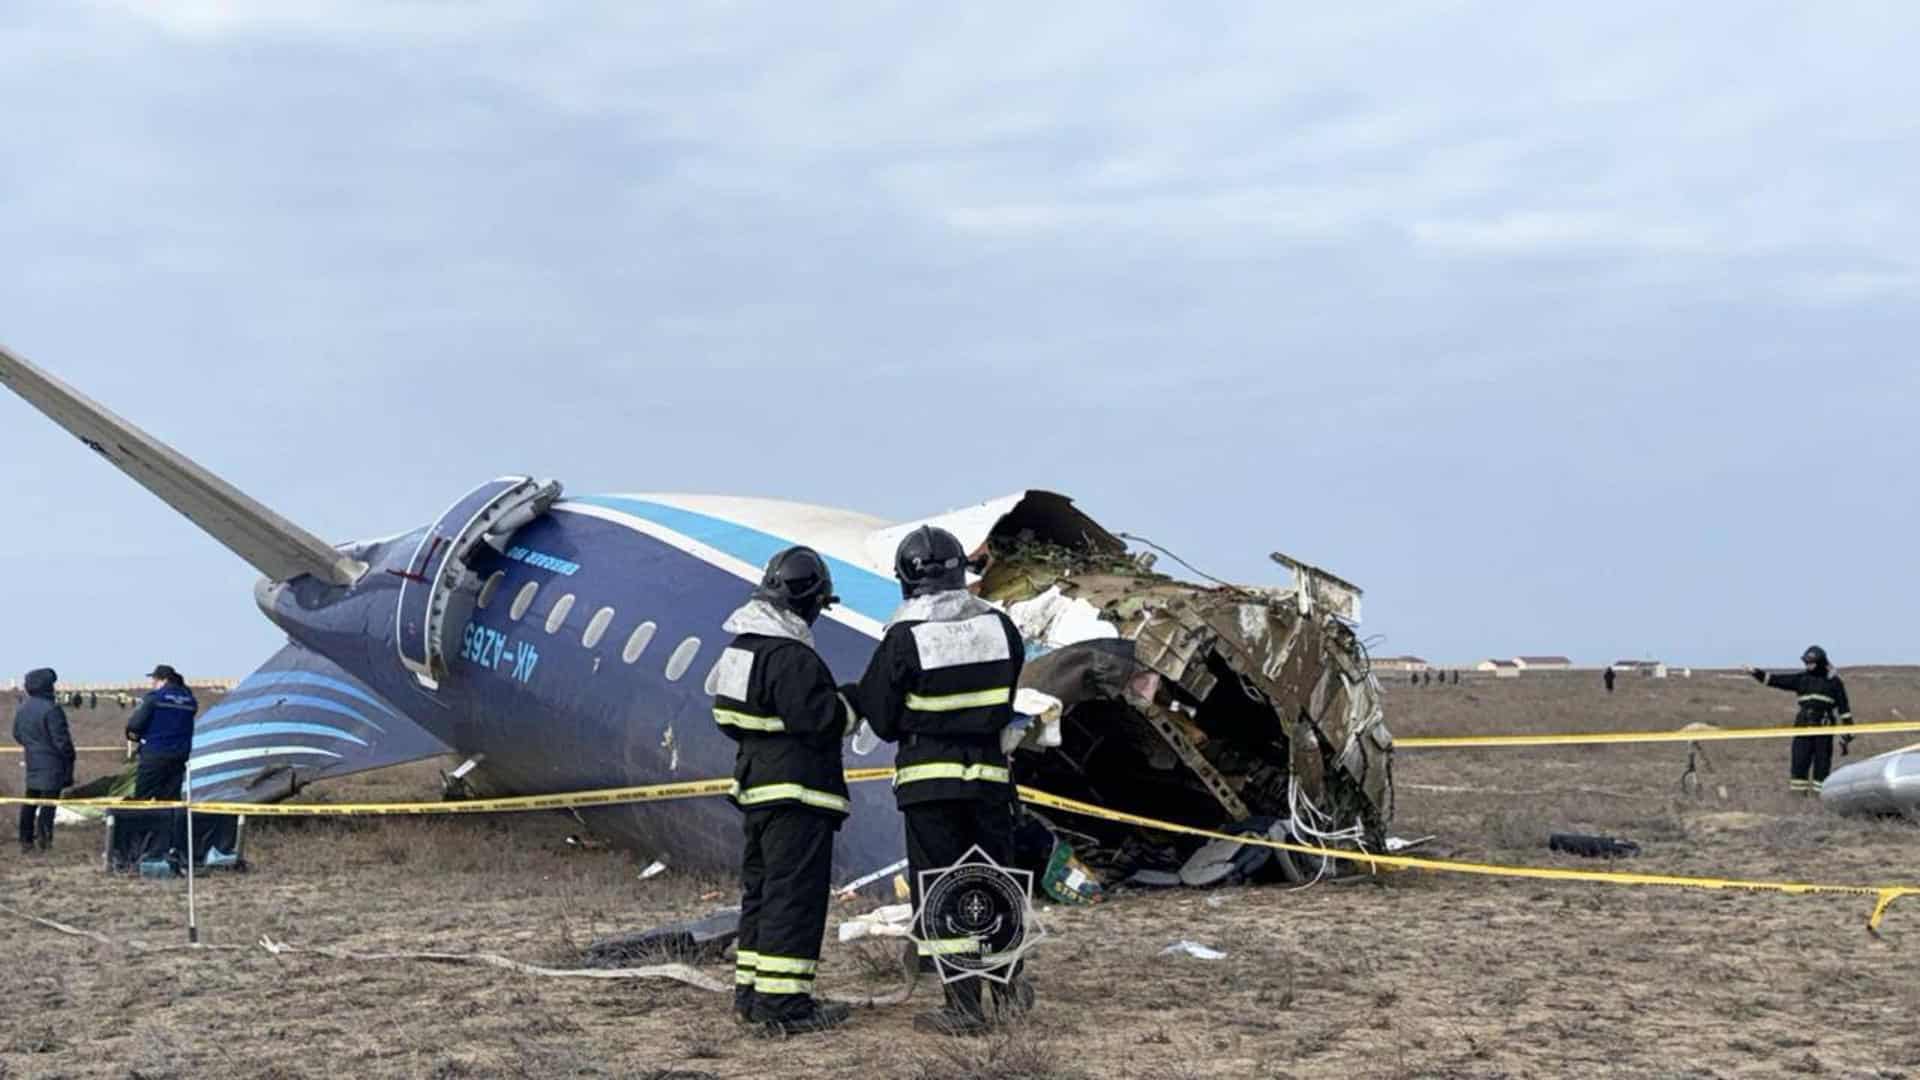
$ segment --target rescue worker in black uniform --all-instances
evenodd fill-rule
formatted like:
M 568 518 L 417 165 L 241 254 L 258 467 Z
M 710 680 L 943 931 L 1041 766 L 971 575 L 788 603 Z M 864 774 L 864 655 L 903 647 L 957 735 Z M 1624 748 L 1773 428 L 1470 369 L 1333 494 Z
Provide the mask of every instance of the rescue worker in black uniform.
M 1799 700 L 1794 727 L 1824 728 L 1836 724 L 1852 726 L 1853 718 L 1844 683 L 1832 672 L 1826 651 L 1820 645 L 1812 645 L 1802 654 L 1803 673 L 1771 674 L 1759 668 L 1749 668 L 1750 676 L 1764 685 L 1795 693 Z M 1830 771 L 1834 739 L 1831 734 L 1797 736 L 1791 741 L 1790 788 L 1803 796 L 1818 794 Z M 1846 754 L 1853 737 L 1846 734 L 1840 738 L 1841 754 Z
M 828 909 L 834 837 L 850 810 L 840 742 L 858 726 L 851 708 L 840 695 L 830 670 L 814 649 L 810 626 L 836 599 L 827 563 L 812 549 L 797 546 L 774 555 L 751 599 L 728 618 L 722 628 L 735 636 L 714 668 L 714 719 L 722 731 L 738 743 L 732 799 L 743 812 L 742 898 L 737 946 L 735 1010 L 740 1019 L 775 1035 L 824 1031 L 845 1022 L 851 1010 L 846 1005 L 816 1002 L 812 994 Z
M 967 555 L 957 538 L 942 529 L 922 526 L 903 539 L 896 552 L 896 573 L 905 597 L 860 683 L 850 689 L 855 708 L 878 737 L 897 744 L 894 787 L 904 817 L 911 893 L 916 912 L 921 909 L 921 872 L 957 865 L 975 845 L 1001 866 L 1013 865 L 1015 792 L 1007 753 L 1001 747 L 1001 732 L 1014 720 L 1012 701 L 1024 659 L 1024 642 L 1010 618 L 966 589 Z M 979 1034 L 992 1024 L 982 1002 L 979 978 L 965 978 L 946 984 L 944 1008 L 915 1017 L 915 1029 L 944 1034 Z M 1024 1011 L 1032 1005 L 1032 989 L 1016 968 L 1012 983 L 992 986 L 997 1011 Z M 947 947 L 973 944 L 922 940 L 918 948 L 923 960 Z M 923 923 L 915 931 L 923 940 L 931 935 Z

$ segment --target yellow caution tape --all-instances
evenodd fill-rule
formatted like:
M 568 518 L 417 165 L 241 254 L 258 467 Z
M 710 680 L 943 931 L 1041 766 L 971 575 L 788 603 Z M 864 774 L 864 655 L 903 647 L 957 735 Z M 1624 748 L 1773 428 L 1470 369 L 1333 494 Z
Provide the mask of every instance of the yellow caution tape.
M 1920 894 L 1920 886 L 1864 886 L 1771 882 L 1730 879 L 1497 865 L 1386 855 L 1308 846 L 1254 836 L 1238 835 L 1162 821 L 1105 808 L 1022 786 L 1018 790 L 1023 803 L 1142 827 L 1364 864 L 1372 868 L 1406 869 L 1500 877 L 1610 884 L 1801 894 L 1837 894 L 1875 897 L 1876 903 L 1867 925 L 1876 934 L 1890 903 L 1903 896 Z
M 1485 748 L 1495 747 L 1714 741 L 1819 736 L 1860 735 L 1920 731 L 1920 721 L 1889 721 L 1838 727 L 1779 727 L 1732 729 L 1705 728 L 1690 730 L 1640 731 L 1575 734 L 1517 734 L 1513 735 L 1394 737 L 1394 749 Z
M 195 812 L 267 816 L 354 816 L 474 814 L 558 810 L 729 795 L 733 787 L 733 780 L 718 779 L 559 793 L 456 801 L 365 803 L 246 803 L 195 801 L 190 805 Z M 120 798 L 69 799 L 0 797 L 0 805 L 46 805 L 78 808 L 137 810 L 180 809 L 188 805 L 185 801 L 139 800 Z M 894 773 L 889 767 L 849 770 L 845 775 L 850 784 L 889 779 Z
M 1781 882 L 1496 865 L 1378 854 L 1305 845 L 1178 824 L 1119 811 L 1022 786 L 1017 789 L 1021 800 L 1031 805 L 1157 830 L 1364 864 L 1373 870 L 1402 869 L 1541 880 L 1793 894 L 1833 894 L 1875 897 L 1876 902 L 1867 927 L 1876 934 L 1891 903 L 1902 896 L 1920 894 L 1920 886 L 1863 886 Z M 732 780 L 706 780 L 567 793 L 447 802 L 310 804 L 193 802 L 196 812 L 271 816 L 366 816 L 468 814 L 564 809 L 727 795 L 733 787 Z M 129 810 L 184 808 L 183 802 L 112 799 L 40 799 L 0 797 L 0 805 L 47 805 Z M 891 768 L 848 770 L 849 784 L 889 779 Z
M 1489 748 L 1520 746 L 1538 746 L 1742 740 L 1829 735 L 1833 736 L 1920 732 L 1920 721 L 1888 721 L 1845 726 L 1815 728 L 1788 726 L 1735 729 L 1705 728 L 1669 730 L 1563 734 L 1556 733 L 1458 736 L 1408 736 L 1394 738 L 1394 749 Z M 78 752 L 125 752 L 125 744 L 118 746 L 84 746 L 76 748 Z M 0 747 L 0 753 L 19 754 L 23 752 L 20 747 Z M 1904 749 L 1920 748 L 1919 744 Z

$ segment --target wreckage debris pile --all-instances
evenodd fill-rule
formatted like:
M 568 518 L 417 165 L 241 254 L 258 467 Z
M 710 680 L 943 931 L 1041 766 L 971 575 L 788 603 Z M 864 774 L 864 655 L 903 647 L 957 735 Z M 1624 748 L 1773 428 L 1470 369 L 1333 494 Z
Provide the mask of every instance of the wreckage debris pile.
M 1180 823 L 1382 850 L 1392 811 L 1391 744 L 1363 648 L 1349 623 L 1298 591 L 1195 585 L 1153 571 L 1149 557 L 1131 555 L 1112 537 L 1046 538 L 1029 531 L 990 539 L 991 559 L 980 591 L 1009 611 L 1027 641 L 1028 661 L 1020 685 L 1060 702 L 1060 745 L 1014 755 L 1019 782 L 1118 810 Z M 1101 882 L 1184 883 L 1201 842 L 1120 824 L 1031 810 L 1022 845 L 1022 864 L 1057 871 L 1064 857 Z M 1230 861 L 1214 882 L 1266 875 L 1290 882 L 1319 869 L 1283 859 L 1235 870 Z

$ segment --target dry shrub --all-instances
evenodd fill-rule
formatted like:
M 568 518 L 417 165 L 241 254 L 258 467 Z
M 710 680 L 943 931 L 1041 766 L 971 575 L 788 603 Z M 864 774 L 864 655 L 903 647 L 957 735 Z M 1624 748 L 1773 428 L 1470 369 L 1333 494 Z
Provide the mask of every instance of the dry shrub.
M 1495 849 L 1532 849 L 1544 846 L 1548 835 L 1533 815 L 1520 811 L 1502 809 L 1488 812 L 1481 816 L 1479 829 L 1489 847 Z
M 912 1080 L 1092 1080 L 1089 1073 L 1067 1062 L 1042 1030 L 1030 1024 L 1002 1025 L 983 1037 L 971 1039 L 953 1039 L 941 1044 L 933 1055 L 916 1063 Z
M 842 956 L 851 961 L 850 966 L 863 978 L 869 980 L 891 980 L 901 978 L 906 962 L 903 956 L 902 939 L 864 939 L 853 942 L 841 951 Z

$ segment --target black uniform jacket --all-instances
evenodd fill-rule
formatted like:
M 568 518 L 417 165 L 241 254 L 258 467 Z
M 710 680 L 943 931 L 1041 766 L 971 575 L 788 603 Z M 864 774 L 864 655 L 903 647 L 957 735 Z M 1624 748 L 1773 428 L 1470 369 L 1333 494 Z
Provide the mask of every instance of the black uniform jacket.
M 1844 684 L 1837 675 L 1803 672 L 1770 674 L 1765 676 L 1765 685 L 1797 694 L 1799 707 L 1795 722 L 1796 726 L 1824 726 L 1835 723 L 1852 725 L 1853 719 Z
M 899 744 L 894 785 L 899 806 L 949 799 L 1005 801 L 1015 797 L 1008 759 L 999 747 L 1000 733 L 1014 720 L 1012 701 L 1024 659 L 1024 643 L 1009 617 L 967 593 L 958 591 L 915 599 L 904 605 L 885 635 L 860 683 L 848 690 L 856 708 L 879 737 Z
M 840 745 L 858 722 L 838 692 L 829 668 L 808 643 L 791 638 L 744 632 L 733 640 L 723 654 L 713 676 L 715 720 L 721 731 L 738 742 L 732 799 L 743 809 L 801 806 L 844 819 L 850 808 Z

